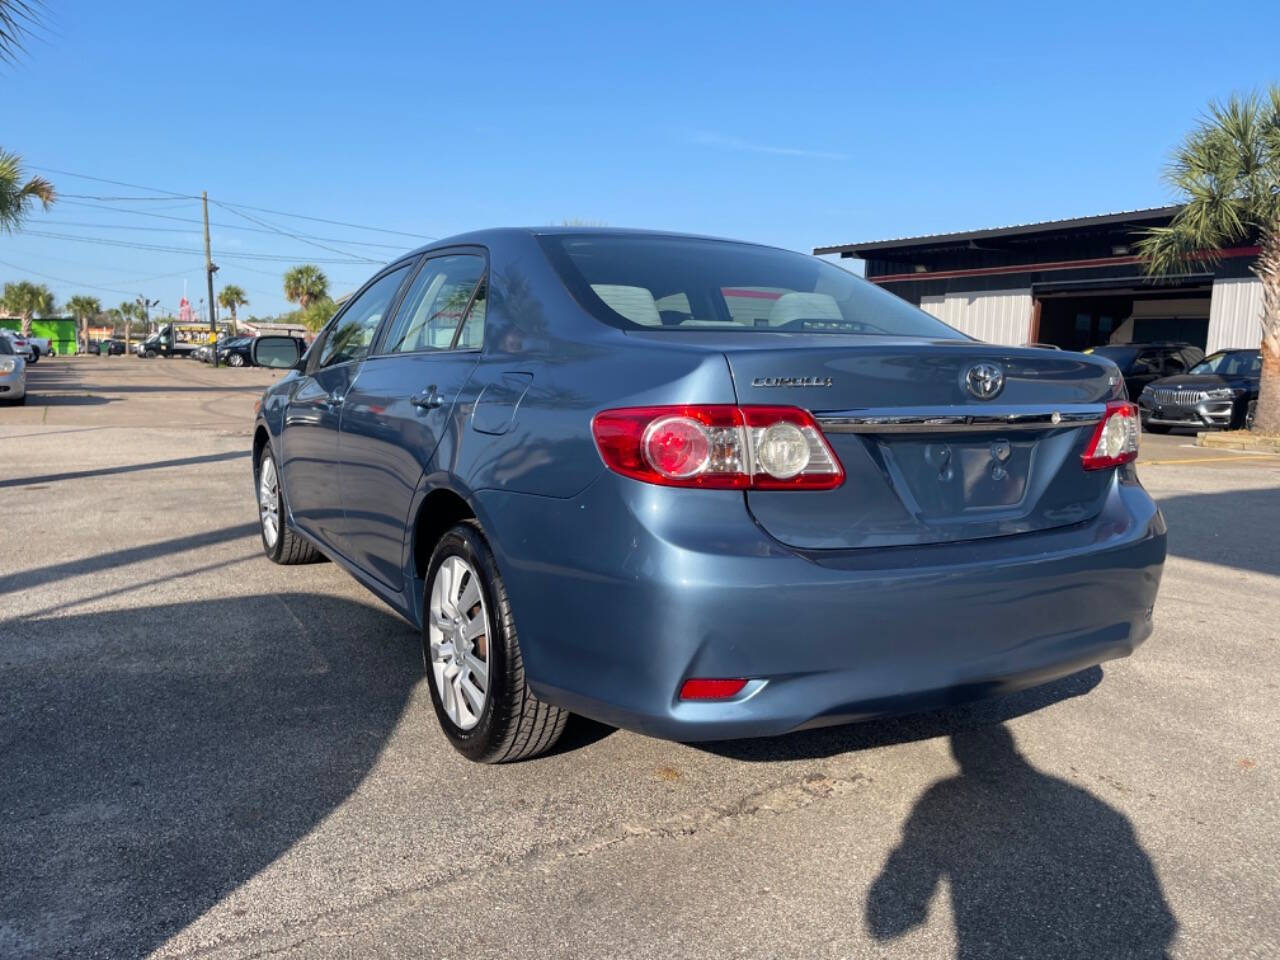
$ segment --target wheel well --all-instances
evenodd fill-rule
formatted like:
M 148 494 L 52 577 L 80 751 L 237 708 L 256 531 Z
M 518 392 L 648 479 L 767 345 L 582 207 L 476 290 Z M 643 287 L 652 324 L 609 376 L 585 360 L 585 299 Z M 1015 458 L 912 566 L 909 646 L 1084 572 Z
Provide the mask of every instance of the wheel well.
M 459 522 L 475 518 L 474 512 L 462 497 L 450 490 L 438 489 L 428 494 L 418 512 L 415 524 L 413 555 L 415 571 L 419 579 L 425 579 L 432 552 L 436 544 L 445 533 Z
M 262 451 L 269 443 L 269 438 L 267 430 L 264 426 L 259 425 L 255 432 L 253 443 L 253 470 L 256 478 L 259 463 Z

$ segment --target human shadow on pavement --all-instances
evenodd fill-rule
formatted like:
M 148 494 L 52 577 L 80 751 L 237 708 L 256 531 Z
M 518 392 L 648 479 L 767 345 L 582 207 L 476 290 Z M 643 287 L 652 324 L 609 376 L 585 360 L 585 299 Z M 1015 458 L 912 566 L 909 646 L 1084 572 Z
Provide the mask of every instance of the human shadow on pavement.
M 847 753 L 945 736 L 968 727 L 983 727 L 1042 709 L 1053 704 L 1090 693 L 1103 679 L 1102 667 L 1093 666 L 1058 680 L 1012 693 L 994 696 L 952 706 L 836 726 L 819 727 L 775 737 L 694 743 L 694 747 L 734 759 L 751 762 L 771 762 L 801 759 L 819 759 Z
M 944 879 L 948 885 L 960 960 L 1011 960 L 1015 958 L 1165 958 L 1178 928 L 1151 861 L 1138 842 L 1128 818 L 1083 788 L 1037 771 L 1019 752 L 1007 726 L 999 724 L 959 730 L 951 735 L 951 749 L 961 773 L 931 786 L 915 805 L 903 829 L 901 842 L 891 853 L 870 890 L 864 917 L 870 934 L 880 942 L 897 938 L 925 922 L 931 899 Z
M 423 669 L 419 634 L 401 620 L 376 608 L 337 597 L 286 592 L 0 623 L 0 956 L 7 958 L 98 957 L 145 957 L 283 854 L 347 799 L 368 774 L 403 713 Z

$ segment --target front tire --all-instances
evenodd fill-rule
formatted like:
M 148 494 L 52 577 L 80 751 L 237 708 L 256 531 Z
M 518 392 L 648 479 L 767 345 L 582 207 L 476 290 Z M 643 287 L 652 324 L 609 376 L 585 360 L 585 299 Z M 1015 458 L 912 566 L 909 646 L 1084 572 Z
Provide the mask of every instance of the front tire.
M 237 353 L 232 353 L 227 361 L 229 366 L 236 367 L 241 367 L 245 366 L 245 362 L 244 357 Z
M 469 759 L 484 763 L 503 763 L 531 758 L 550 749 L 563 733 L 569 712 L 537 699 L 527 685 L 509 599 L 491 551 L 477 524 L 469 522 L 455 526 L 438 542 L 427 570 L 423 617 L 423 646 L 431 697 L 441 727 L 454 748 Z
M 272 562 L 283 565 L 313 563 L 323 558 L 319 551 L 308 541 L 293 531 L 287 523 L 279 472 L 271 448 L 267 444 L 261 452 L 256 476 L 260 519 L 260 532 L 265 554 Z

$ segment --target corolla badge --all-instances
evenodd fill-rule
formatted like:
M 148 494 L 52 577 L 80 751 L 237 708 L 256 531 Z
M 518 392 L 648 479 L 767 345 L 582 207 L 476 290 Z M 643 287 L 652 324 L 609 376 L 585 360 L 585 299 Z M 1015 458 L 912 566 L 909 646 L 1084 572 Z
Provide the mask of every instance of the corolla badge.
M 969 367 L 964 376 L 964 384 L 969 393 L 980 400 L 990 400 L 999 394 L 1003 387 L 1005 378 L 1004 372 L 998 364 L 991 362 L 978 362 Z
M 833 378 L 821 376 L 801 377 L 770 376 L 766 377 L 754 377 L 751 386 L 772 388 L 777 387 L 831 387 L 833 383 Z

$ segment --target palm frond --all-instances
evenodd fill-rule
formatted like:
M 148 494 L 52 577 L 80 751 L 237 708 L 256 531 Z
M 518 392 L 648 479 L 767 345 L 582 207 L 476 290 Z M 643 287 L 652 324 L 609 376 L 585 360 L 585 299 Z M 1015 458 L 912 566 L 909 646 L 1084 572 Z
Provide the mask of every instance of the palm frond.
M 23 50 L 26 39 L 34 33 L 34 29 L 38 24 L 39 0 L 0 0 L 0 63 L 14 63 Z

